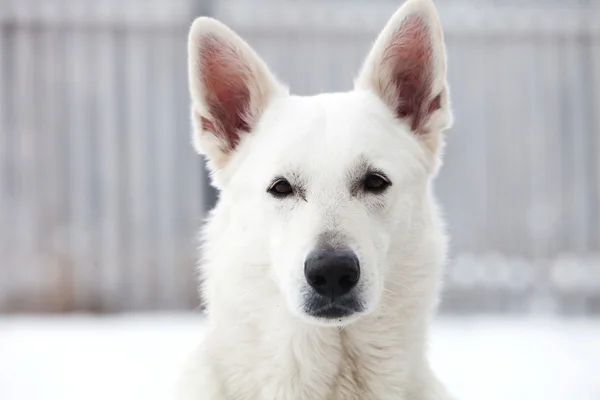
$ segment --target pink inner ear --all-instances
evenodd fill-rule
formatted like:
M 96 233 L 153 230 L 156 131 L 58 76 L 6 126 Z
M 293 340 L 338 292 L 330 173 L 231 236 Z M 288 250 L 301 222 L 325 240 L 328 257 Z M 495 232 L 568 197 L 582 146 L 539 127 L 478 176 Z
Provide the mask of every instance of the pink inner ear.
M 404 20 L 400 29 L 395 33 L 391 43 L 384 53 L 383 62 L 384 67 L 391 76 L 391 84 L 395 87 L 393 91 L 398 97 L 396 103 L 396 113 L 399 118 L 410 118 L 412 131 L 420 131 L 423 124 L 432 113 L 441 107 L 441 94 L 430 100 L 431 96 L 433 75 L 433 57 L 430 38 L 426 23 L 418 16 L 409 16 Z
M 251 74 L 249 67 L 234 49 L 218 38 L 209 36 L 203 40 L 200 52 L 200 65 L 199 76 L 204 87 L 206 107 L 211 119 L 201 118 L 202 128 L 213 133 L 224 143 L 224 151 L 228 152 L 233 150 L 239 142 L 241 132 L 249 132 L 250 128 L 247 113 L 250 102 L 250 91 L 248 84 Z

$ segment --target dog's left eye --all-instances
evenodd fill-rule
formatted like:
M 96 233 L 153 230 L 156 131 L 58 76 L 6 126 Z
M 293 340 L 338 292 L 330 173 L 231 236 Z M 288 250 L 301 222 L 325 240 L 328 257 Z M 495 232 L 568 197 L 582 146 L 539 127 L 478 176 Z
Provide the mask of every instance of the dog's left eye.
M 272 195 L 276 197 L 285 197 L 293 193 L 293 189 L 290 183 L 284 178 L 280 178 L 273 182 L 267 191 Z
M 378 173 L 371 173 L 366 176 L 363 183 L 365 191 L 372 193 L 381 193 L 391 185 L 391 182 L 387 178 L 382 175 Z

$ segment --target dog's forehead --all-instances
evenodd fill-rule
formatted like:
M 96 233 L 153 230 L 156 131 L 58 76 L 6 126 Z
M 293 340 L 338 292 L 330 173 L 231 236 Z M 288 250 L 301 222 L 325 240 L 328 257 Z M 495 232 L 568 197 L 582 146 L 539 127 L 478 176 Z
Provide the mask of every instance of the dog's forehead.
M 296 165 L 300 168 L 330 168 L 332 173 L 337 169 L 341 172 L 350 167 L 360 159 L 376 157 L 382 160 L 391 157 L 394 148 L 402 147 L 402 135 L 398 134 L 398 125 L 392 114 L 374 95 L 364 92 L 349 92 L 345 93 L 333 93 L 307 97 L 292 96 L 274 104 L 262 121 L 257 144 L 263 148 L 270 147 L 272 157 L 264 158 L 264 162 L 283 162 Z
M 375 135 L 379 131 L 386 130 L 380 125 L 393 117 L 378 99 L 368 93 L 358 92 L 349 92 L 345 93 L 329 93 L 306 97 L 292 96 L 281 103 L 281 118 L 285 121 L 293 122 L 290 133 L 301 138 L 323 142 L 355 142 L 363 140 L 368 137 L 366 130 L 371 130 Z

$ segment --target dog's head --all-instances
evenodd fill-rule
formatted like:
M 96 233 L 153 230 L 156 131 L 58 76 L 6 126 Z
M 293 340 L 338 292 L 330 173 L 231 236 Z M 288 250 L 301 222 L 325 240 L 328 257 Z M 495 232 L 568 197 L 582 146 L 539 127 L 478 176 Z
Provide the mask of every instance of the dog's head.
M 430 181 L 438 168 L 441 143 L 440 133 L 451 123 L 446 76 L 445 49 L 437 15 L 431 0 L 409 0 L 392 18 L 380 35 L 367 58 L 351 92 L 304 97 L 291 96 L 247 43 L 222 24 L 209 18 L 198 18 L 191 28 L 189 40 L 189 77 L 193 102 L 194 144 L 207 157 L 214 184 L 221 190 L 222 201 L 230 201 L 247 216 L 244 222 L 238 220 L 250 237 L 262 242 L 275 279 L 292 312 L 319 323 L 346 323 L 374 309 L 384 289 L 392 248 L 419 246 L 411 241 L 411 234 L 423 220 L 414 217 L 422 212 Z

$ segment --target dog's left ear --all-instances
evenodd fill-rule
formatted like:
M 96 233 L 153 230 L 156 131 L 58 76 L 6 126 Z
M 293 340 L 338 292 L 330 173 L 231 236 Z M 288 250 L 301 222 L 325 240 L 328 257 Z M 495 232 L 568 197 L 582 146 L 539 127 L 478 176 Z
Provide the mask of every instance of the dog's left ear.
M 398 119 L 406 123 L 412 132 L 426 142 L 437 148 L 438 140 L 432 137 L 451 125 L 452 120 L 449 103 L 446 79 L 446 58 L 442 32 L 436 9 L 431 0 L 408 0 L 393 16 L 378 37 L 355 83 L 355 89 L 374 91 L 377 95 L 391 110 Z

